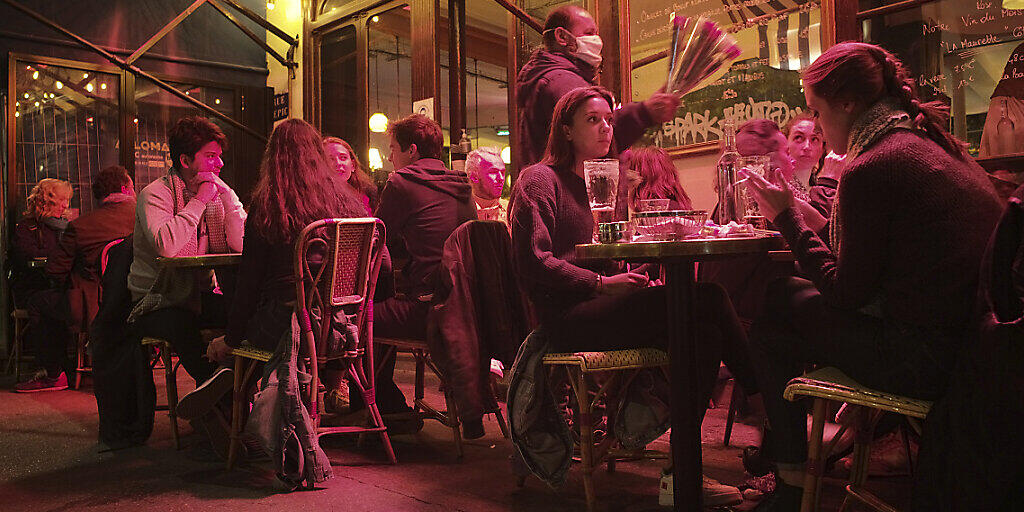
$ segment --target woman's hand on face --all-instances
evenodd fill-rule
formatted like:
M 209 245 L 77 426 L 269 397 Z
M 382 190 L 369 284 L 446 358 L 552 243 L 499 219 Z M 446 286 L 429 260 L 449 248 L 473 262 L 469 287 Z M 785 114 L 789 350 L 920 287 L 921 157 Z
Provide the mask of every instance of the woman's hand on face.
M 599 293 L 606 295 L 618 295 L 630 292 L 647 286 L 649 280 L 646 275 L 629 272 L 618 274 L 611 276 L 601 277 L 601 284 L 599 288 Z
M 746 186 L 757 203 L 762 214 L 772 223 L 782 211 L 794 206 L 794 196 L 785 179 L 776 171 L 769 171 L 769 177 L 771 181 L 755 173 L 744 170 L 740 170 L 738 174 L 747 181 L 742 185 Z

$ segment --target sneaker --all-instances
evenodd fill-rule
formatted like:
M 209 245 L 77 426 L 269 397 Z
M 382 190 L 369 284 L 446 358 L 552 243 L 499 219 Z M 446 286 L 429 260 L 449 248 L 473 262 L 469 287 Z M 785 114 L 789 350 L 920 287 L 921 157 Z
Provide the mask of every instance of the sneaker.
M 64 390 L 68 388 L 68 383 L 66 375 L 63 371 L 55 378 L 49 378 L 45 371 L 41 371 L 30 380 L 19 383 L 15 385 L 14 391 L 20 393 L 27 393 Z
M 742 503 L 743 499 L 738 488 L 721 483 L 709 477 L 703 475 L 702 488 L 703 503 L 705 507 L 717 507 L 735 505 Z M 670 507 L 674 506 L 674 498 L 673 475 L 670 471 L 663 470 L 659 487 L 659 505 Z
M 227 393 L 231 392 L 233 385 L 234 373 L 232 369 L 224 367 L 217 370 L 213 375 L 194 390 L 182 397 L 177 404 L 177 413 L 178 417 L 188 420 L 200 418 L 210 411 Z
M 872 442 L 868 464 L 868 476 L 909 476 L 909 464 L 906 448 L 900 431 L 896 430 Z M 852 455 L 840 460 L 839 465 L 848 471 L 852 469 L 853 462 Z M 910 453 L 916 455 L 917 449 L 916 443 L 910 440 Z
M 325 412 L 338 415 L 345 415 L 349 413 L 351 408 L 347 390 L 344 392 L 337 389 L 332 389 L 325 394 L 324 398 Z

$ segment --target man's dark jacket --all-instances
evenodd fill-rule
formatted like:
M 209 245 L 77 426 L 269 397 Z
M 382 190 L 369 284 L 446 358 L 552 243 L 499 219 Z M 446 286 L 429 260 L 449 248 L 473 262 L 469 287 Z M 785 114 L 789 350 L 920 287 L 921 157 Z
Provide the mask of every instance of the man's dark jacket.
M 593 67 L 575 57 L 542 49 L 535 52 L 516 76 L 516 99 L 522 119 L 519 125 L 518 165 L 521 170 L 540 161 L 546 148 L 554 108 L 559 99 L 574 89 L 594 85 L 596 72 Z M 614 135 L 618 153 L 632 146 L 654 122 L 642 102 L 627 103 L 615 111 Z
M 401 278 L 396 284 L 397 291 L 411 297 L 432 293 L 436 272 L 441 260 L 444 243 L 453 231 L 464 222 L 476 219 L 476 208 L 472 200 L 471 188 L 466 173 L 447 169 L 441 161 L 433 158 L 423 158 L 393 173 L 382 192 L 376 214 L 384 223 L 387 230 L 387 248 L 394 259 L 409 259 L 403 270 Z

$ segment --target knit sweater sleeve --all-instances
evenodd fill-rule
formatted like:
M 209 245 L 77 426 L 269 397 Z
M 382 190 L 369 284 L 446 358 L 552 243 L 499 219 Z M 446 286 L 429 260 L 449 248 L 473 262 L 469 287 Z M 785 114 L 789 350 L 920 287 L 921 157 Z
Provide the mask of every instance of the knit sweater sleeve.
M 883 275 L 887 257 L 885 243 L 893 234 L 889 233 L 889 214 L 893 207 L 886 181 L 880 179 L 866 168 L 860 172 L 850 172 L 844 176 L 839 195 L 842 202 L 837 222 L 840 227 L 839 253 L 835 254 L 807 224 L 795 208 L 786 209 L 774 221 L 786 239 L 805 273 L 809 276 L 828 303 L 841 309 L 857 309 L 869 303 L 881 292 Z
M 224 208 L 224 226 L 226 239 L 230 248 L 234 252 L 242 252 L 243 248 L 243 240 L 247 215 L 242 204 L 234 190 L 228 189 L 228 191 L 219 195 Z
M 557 223 L 556 213 L 557 195 L 554 182 L 539 172 L 532 172 L 528 170 L 521 175 L 516 187 L 510 217 L 514 255 L 519 271 L 524 278 L 537 283 L 542 283 L 547 289 L 586 293 L 593 293 L 597 287 L 598 274 L 555 256 L 552 237 Z
M 155 248 L 160 257 L 174 257 L 192 239 L 197 237 L 198 224 L 206 206 L 200 199 L 193 198 L 175 215 L 174 210 L 174 198 L 171 190 L 159 180 L 143 189 L 138 199 L 136 213 L 144 232 L 142 233 Z

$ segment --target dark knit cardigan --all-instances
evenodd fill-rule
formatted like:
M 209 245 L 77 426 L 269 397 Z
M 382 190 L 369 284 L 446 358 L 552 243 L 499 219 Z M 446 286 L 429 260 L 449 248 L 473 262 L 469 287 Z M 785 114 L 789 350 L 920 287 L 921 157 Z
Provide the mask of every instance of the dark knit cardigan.
M 852 160 L 841 179 L 837 193 L 839 238 L 838 253 L 834 253 L 807 225 L 793 207 L 784 211 L 775 220 L 802 267 L 830 305 L 844 309 L 861 309 L 899 326 L 935 328 L 956 331 L 968 328 L 976 296 L 979 268 L 985 247 L 1002 210 L 984 170 L 968 158 L 959 161 L 919 131 L 899 128 L 887 133 Z

